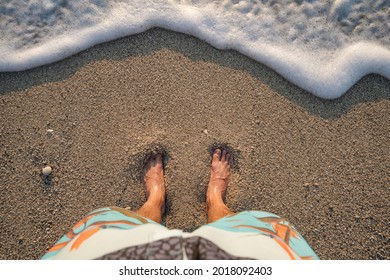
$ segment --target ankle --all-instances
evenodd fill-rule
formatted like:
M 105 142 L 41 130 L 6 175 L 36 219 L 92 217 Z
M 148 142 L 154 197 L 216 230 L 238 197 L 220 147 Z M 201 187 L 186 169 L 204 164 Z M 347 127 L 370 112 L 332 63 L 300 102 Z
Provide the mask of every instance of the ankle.
M 211 223 L 216 221 L 220 219 L 229 215 L 234 214 L 225 204 L 221 204 L 215 205 L 210 206 L 210 208 L 207 208 L 207 217 L 208 223 Z
M 163 194 L 150 194 L 148 198 L 147 199 L 147 203 L 154 206 L 159 207 L 163 206 L 165 202 L 165 195 Z
M 208 193 L 207 195 L 206 202 L 207 209 L 218 208 L 222 208 L 226 207 L 226 206 L 223 200 L 222 195 L 215 195 L 217 194 L 212 195 Z
M 222 180 L 214 180 L 212 181 L 210 180 L 207 191 L 207 198 L 213 201 L 223 201 L 226 191 L 226 186 L 225 181 L 221 179 Z

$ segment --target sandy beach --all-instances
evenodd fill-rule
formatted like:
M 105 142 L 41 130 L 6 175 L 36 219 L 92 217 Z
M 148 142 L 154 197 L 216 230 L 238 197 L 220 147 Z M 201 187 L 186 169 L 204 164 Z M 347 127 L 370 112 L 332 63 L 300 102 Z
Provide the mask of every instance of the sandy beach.
M 234 152 L 234 168 L 226 199 L 228 205 L 233 211 L 258 210 L 272 212 L 290 220 L 322 259 L 390 259 L 389 239 L 390 235 L 390 160 L 390 81 L 378 75 L 367 75 L 338 100 L 319 99 L 290 83 L 269 68 L 234 51 L 220 51 L 193 37 L 160 29 L 153 29 L 144 33 L 96 46 L 62 61 L 23 72 L 0 73 L 0 223 L 0 259 L 38 259 L 83 216 L 97 208 L 113 205 L 137 210 L 146 199 L 140 177 L 143 156 L 156 147 L 164 147 L 170 154 L 165 172 L 168 201 L 164 223 L 169 229 L 178 228 L 191 231 L 206 223 L 205 192 L 209 175 L 210 147 L 219 143 L 226 143 Z M 51 166 L 53 171 L 49 178 L 42 176 L 42 167 Z

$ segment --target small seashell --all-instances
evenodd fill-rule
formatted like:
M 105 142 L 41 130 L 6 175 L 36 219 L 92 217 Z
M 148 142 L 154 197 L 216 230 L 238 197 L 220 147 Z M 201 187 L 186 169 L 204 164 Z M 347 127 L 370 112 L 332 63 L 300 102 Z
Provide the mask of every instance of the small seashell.
M 42 171 L 43 175 L 47 176 L 51 174 L 52 170 L 53 169 L 49 166 L 47 166 L 43 168 Z

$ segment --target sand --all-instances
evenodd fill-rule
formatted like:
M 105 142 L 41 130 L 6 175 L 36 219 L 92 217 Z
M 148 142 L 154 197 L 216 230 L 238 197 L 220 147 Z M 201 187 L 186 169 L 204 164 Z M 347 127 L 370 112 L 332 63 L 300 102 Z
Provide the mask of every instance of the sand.
M 139 177 L 144 155 L 156 146 L 165 146 L 170 156 L 164 173 L 167 186 L 167 214 L 163 222 L 168 227 L 192 231 L 206 222 L 205 193 L 209 174 L 210 148 L 214 143 L 227 143 L 235 153 L 235 164 L 226 199 L 228 205 L 233 211 L 258 210 L 273 212 L 290 220 L 322 259 L 390 259 L 389 236 L 390 114 L 390 81 L 378 75 L 367 75 L 339 99 L 331 101 L 317 98 L 290 83 L 268 68 L 234 51 L 220 51 L 193 37 L 160 29 L 154 29 L 144 33 L 100 45 L 57 63 L 22 72 L 0 74 L 0 183 L 1 259 L 37 259 L 82 217 L 96 208 L 114 205 L 135 210 L 145 201 L 145 193 Z M 52 166 L 52 172 L 47 179 L 42 174 L 42 167 Z

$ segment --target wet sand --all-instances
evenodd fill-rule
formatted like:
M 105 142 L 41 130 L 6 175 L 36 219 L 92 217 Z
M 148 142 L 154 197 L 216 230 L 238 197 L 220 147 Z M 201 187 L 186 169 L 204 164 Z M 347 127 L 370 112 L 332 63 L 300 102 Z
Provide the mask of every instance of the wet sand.
M 97 46 L 60 62 L 27 71 L 14 73 L 0 73 L 0 222 L 0 259 L 37 259 L 81 218 L 96 208 L 115 205 L 136 210 L 145 200 L 145 193 L 139 177 L 144 155 L 156 147 L 163 147 L 170 153 L 165 173 L 168 198 L 164 225 L 191 231 L 206 223 L 205 192 L 209 175 L 210 147 L 217 143 L 226 143 L 234 151 L 235 165 L 226 200 L 232 211 L 259 210 L 273 212 L 290 220 L 322 259 L 390 259 L 389 241 L 390 115 L 390 81 L 378 75 L 365 76 L 341 98 L 332 101 L 319 99 L 290 83 L 269 68 L 234 51 L 220 51 L 193 37 L 160 29 L 154 29 L 147 32 Z M 43 177 L 41 169 L 49 164 L 54 170 L 48 178 Z

